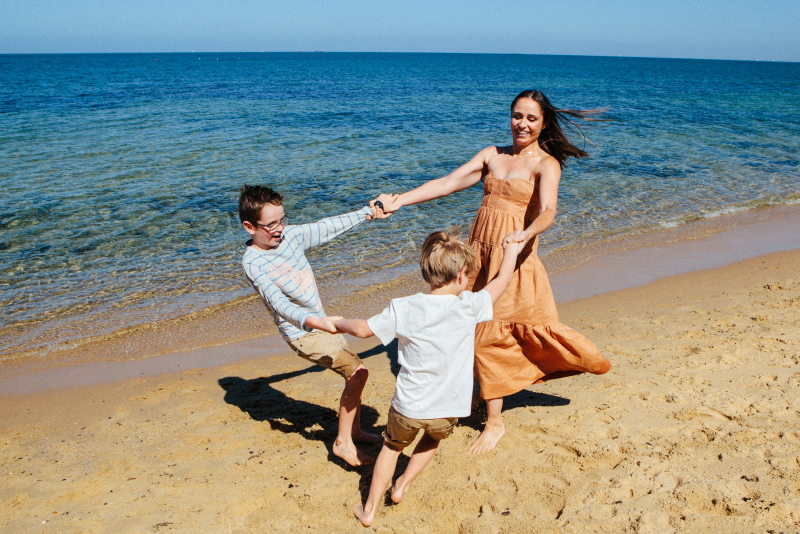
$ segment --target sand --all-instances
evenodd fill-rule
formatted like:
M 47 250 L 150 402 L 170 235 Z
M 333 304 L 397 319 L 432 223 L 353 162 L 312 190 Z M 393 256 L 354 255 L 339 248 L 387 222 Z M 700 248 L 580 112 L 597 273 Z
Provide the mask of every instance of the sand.
M 647 285 L 560 304 L 561 320 L 592 338 L 615 365 L 605 376 L 581 375 L 531 387 L 507 399 L 504 414 L 508 433 L 495 451 L 475 458 L 464 453 L 479 433 L 485 413 L 479 410 L 461 423 L 417 481 L 402 504 L 382 508 L 373 527 L 364 530 L 351 515 L 350 507 L 368 492 L 371 468 L 350 468 L 331 454 L 341 379 L 286 352 L 206 368 L 0 397 L 0 531 L 7 533 L 64 532 L 226 532 L 529 533 L 800 532 L 800 250 L 753 258 L 720 268 L 660 279 Z M 355 343 L 371 373 L 364 395 L 364 427 L 379 432 L 385 423 L 396 367 L 387 351 L 367 340 Z M 228 351 L 244 350 L 230 344 Z

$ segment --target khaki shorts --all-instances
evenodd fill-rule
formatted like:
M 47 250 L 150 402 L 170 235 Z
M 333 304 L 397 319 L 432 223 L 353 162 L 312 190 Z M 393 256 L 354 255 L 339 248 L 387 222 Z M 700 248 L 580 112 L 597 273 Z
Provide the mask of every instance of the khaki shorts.
M 386 429 L 383 433 L 384 440 L 393 446 L 403 449 L 413 442 L 417 435 L 419 430 L 423 430 L 432 438 L 438 441 L 447 438 L 452 432 L 457 422 L 457 418 L 419 419 L 407 418 L 401 414 L 392 407 L 390 407 Z
M 350 377 L 361 364 L 361 361 L 356 354 L 349 350 L 348 344 L 343 335 L 319 331 L 314 331 L 287 344 L 296 351 L 298 355 L 307 360 L 338 373 L 346 379 Z

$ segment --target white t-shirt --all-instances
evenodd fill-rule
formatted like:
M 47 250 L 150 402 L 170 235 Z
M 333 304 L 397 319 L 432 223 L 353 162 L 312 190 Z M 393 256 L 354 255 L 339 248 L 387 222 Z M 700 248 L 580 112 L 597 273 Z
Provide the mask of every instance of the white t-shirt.
M 405 417 L 420 419 L 465 417 L 470 415 L 473 384 L 474 340 L 476 323 L 492 320 L 492 299 L 487 291 L 476 292 L 464 291 L 459 295 L 441 295 L 419 294 L 392 300 L 389 307 L 381 313 L 368 319 L 369 328 L 385 345 L 398 338 L 398 357 L 401 368 L 396 380 L 396 388 L 391 405 Z

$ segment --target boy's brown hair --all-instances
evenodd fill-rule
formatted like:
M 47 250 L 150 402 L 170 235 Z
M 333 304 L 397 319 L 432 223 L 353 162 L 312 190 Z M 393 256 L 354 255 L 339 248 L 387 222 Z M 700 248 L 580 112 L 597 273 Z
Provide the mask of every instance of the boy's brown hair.
M 445 231 L 438 231 L 429 235 L 423 243 L 420 256 L 420 266 L 423 279 L 434 287 L 441 287 L 457 279 L 460 271 L 466 266 L 468 275 L 477 271 L 479 267 L 479 261 L 476 254 L 472 248 L 459 240 L 456 234 Z
M 267 204 L 282 205 L 283 195 L 277 192 L 269 187 L 261 185 L 252 185 L 244 184 L 240 189 L 240 193 L 238 205 L 239 217 L 241 222 L 249 221 L 255 227 L 259 221 L 261 209 Z

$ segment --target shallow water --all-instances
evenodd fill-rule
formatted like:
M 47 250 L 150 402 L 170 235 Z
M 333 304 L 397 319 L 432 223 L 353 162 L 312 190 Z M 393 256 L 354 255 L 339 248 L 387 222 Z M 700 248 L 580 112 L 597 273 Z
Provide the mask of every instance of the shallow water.
M 570 162 L 562 180 L 559 217 L 542 241 L 543 251 L 561 250 L 734 211 L 800 201 L 800 64 L 627 58 L 504 55 L 276 53 L 272 54 L 58 55 L 0 56 L 0 185 L 4 192 L 0 210 L 0 357 L 38 346 L 40 354 L 60 344 L 134 325 L 167 319 L 250 294 L 238 264 L 245 237 L 236 217 L 237 188 L 243 183 L 267 183 L 284 193 L 291 222 L 304 222 L 358 208 L 380 192 L 400 192 L 452 171 L 485 145 L 508 144 L 508 103 L 522 88 L 542 89 L 557 106 L 579 108 L 610 107 L 608 124 L 588 128 L 590 159 Z M 372 222 L 309 254 L 320 282 L 382 280 L 415 265 L 418 242 L 430 231 L 447 226 L 468 227 L 481 198 L 479 185 L 450 197 L 402 211 L 387 221 Z

